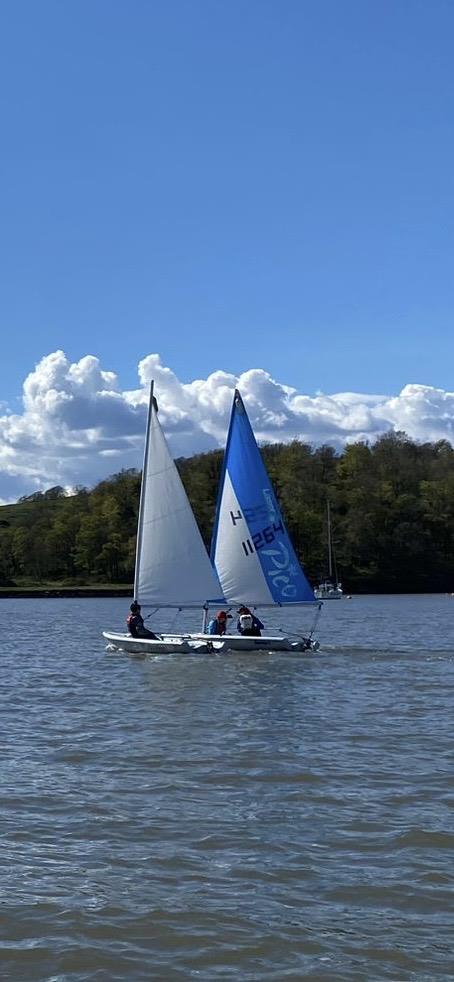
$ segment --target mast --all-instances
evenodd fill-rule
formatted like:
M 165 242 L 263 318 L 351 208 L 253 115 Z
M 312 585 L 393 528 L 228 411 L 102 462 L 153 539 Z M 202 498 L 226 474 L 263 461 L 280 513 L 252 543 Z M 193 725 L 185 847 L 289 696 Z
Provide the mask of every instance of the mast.
M 327 499 L 327 519 L 328 541 L 328 560 L 329 578 L 331 582 L 332 576 L 332 554 L 331 531 L 330 508 L 330 503 Z
M 145 500 L 146 488 L 146 476 L 150 437 L 153 406 L 154 379 L 150 384 L 150 390 L 145 443 L 140 496 L 136 549 L 134 588 L 134 598 L 138 601 L 140 560 L 142 545 L 143 521 Z

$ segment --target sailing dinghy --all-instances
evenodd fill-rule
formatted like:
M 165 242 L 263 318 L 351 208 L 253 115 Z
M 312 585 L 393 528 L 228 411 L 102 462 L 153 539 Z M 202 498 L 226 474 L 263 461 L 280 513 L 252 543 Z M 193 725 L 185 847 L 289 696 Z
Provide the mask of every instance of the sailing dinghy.
M 224 602 L 220 585 L 211 563 L 175 464 L 169 451 L 159 420 L 151 382 L 138 522 L 134 590 L 134 596 L 142 608 L 166 608 L 207 610 L 210 604 L 220 605 Z M 112 648 L 138 654 L 163 654 L 213 650 L 224 647 L 211 638 L 209 645 L 203 639 L 179 634 L 163 634 L 160 639 L 133 637 L 128 633 L 104 631 L 103 636 Z
M 249 421 L 240 393 L 235 391 L 219 492 L 211 554 L 211 558 L 219 580 L 222 594 L 229 606 L 247 605 L 251 609 L 259 607 L 284 608 L 299 606 L 316 610 L 315 620 L 309 634 L 292 636 L 272 635 L 257 637 L 238 635 L 211 636 L 212 641 L 222 642 L 225 649 L 248 651 L 297 651 L 318 650 L 319 643 L 311 639 L 321 608 L 302 569 L 283 521 L 277 500 Z M 202 633 L 191 638 L 209 641 L 210 636 Z

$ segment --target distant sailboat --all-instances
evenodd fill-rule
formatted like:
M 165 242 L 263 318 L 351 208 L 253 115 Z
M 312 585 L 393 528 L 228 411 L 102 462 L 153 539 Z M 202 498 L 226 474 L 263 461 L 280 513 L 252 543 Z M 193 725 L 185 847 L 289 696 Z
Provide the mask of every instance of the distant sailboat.
M 219 605 L 223 600 L 219 581 L 213 569 L 180 477 L 170 453 L 159 420 L 151 383 L 140 500 L 137 538 L 134 591 L 135 598 L 142 607 L 157 609 L 163 607 L 206 609 L 210 603 Z M 127 633 L 103 632 L 103 636 L 112 646 L 129 652 L 164 653 L 179 651 L 189 651 L 194 647 L 189 636 L 165 634 L 162 639 L 134 638 Z
M 342 585 L 337 579 L 337 572 L 335 565 L 332 541 L 330 504 L 327 500 L 327 529 L 328 551 L 328 578 L 319 585 L 315 592 L 315 597 L 320 600 L 335 599 L 340 599 L 343 595 Z

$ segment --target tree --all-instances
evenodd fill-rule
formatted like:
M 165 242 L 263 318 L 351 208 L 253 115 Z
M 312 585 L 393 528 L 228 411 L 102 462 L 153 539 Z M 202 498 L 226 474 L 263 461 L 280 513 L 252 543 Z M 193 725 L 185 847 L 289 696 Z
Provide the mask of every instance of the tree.
M 402 433 L 389 433 L 372 445 L 364 442 L 349 444 L 341 454 L 327 446 L 315 449 L 299 441 L 262 447 L 262 453 L 294 545 L 312 583 L 324 572 L 326 552 L 326 500 L 330 501 L 332 530 L 337 563 L 344 586 L 351 592 L 381 590 L 454 590 L 454 450 L 446 441 L 418 444 Z M 43 581 L 68 577 L 87 584 L 101 578 L 106 582 L 133 582 L 141 475 L 135 471 L 122 471 L 97 485 L 92 491 L 82 488 L 69 497 L 60 486 L 30 495 L 14 505 L 0 506 L 0 582 Z M 223 456 L 220 450 L 176 462 L 207 547 L 210 543 Z

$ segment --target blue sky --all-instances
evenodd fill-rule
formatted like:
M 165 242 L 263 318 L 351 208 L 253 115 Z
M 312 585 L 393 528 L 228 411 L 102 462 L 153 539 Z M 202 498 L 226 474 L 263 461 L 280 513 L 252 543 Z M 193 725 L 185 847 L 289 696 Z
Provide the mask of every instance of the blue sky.
M 183 383 L 220 370 L 238 375 L 256 367 L 305 394 L 346 392 L 397 394 L 409 382 L 453 390 L 454 72 L 452 53 L 454 8 L 451 2 L 340 0 L 212 0 L 20 2 L 4 1 L 0 8 L 0 271 L 0 328 L 1 332 L 0 399 L 13 413 L 20 412 L 23 381 L 43 357 L 63 348 L 71 364 L 94 354 L 104 371 L 117 372 L 123 389 L 136 387 L 138 362 L 155 351 Z

